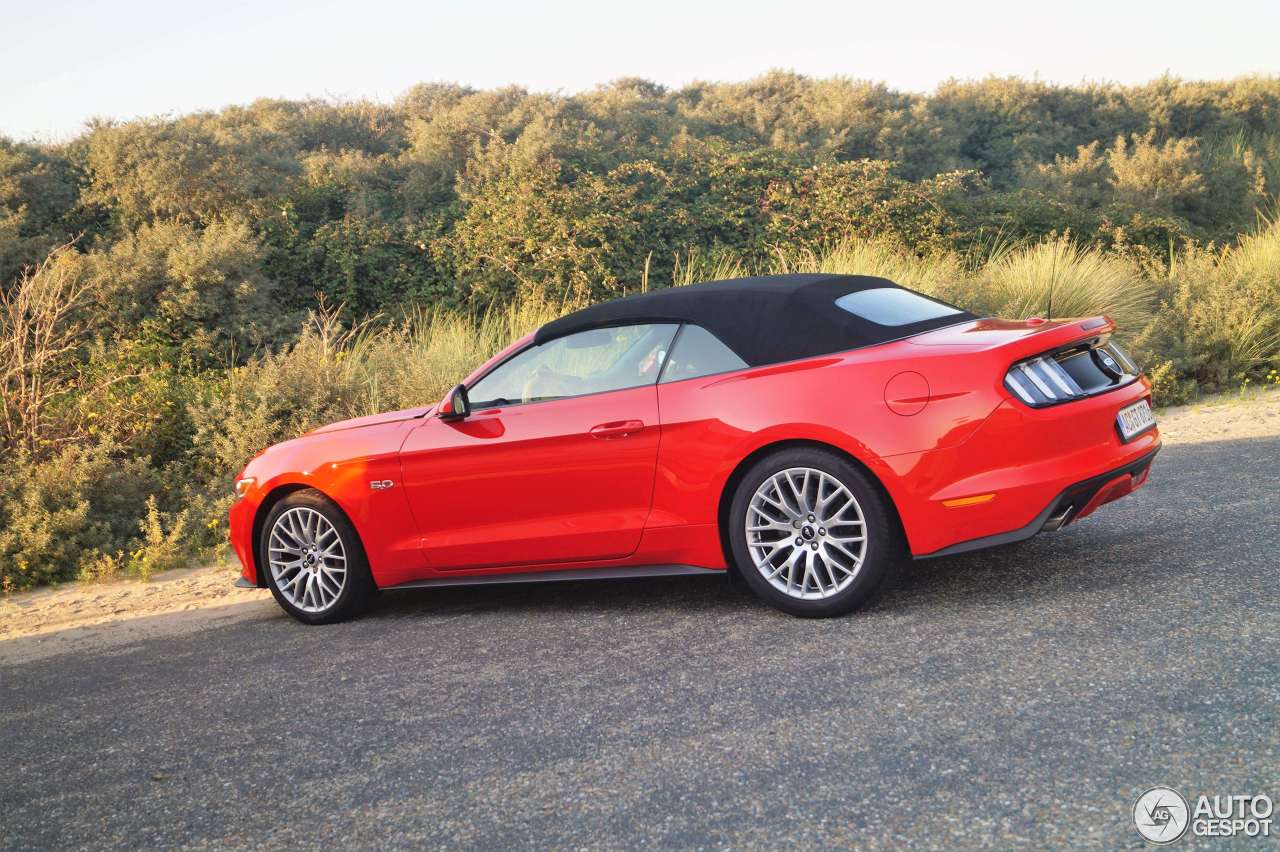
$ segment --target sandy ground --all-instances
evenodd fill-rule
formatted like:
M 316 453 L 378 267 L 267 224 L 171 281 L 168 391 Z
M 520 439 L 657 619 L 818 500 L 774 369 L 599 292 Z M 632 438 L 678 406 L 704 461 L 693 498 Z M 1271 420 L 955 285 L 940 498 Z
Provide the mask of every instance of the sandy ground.
M 251 617 L 284 617 L 266 591 L 233 587 L 238 570 L 229 563 L 168 572 L 147 582 L 124 580 L 92 585 L 73 584 L 0 597 L 0 664 L 30 661 L 76 650 L 122 648 L 149 638 L 181 635 Z M 1234 393 L 1194 405 L 1166 409 L 1159 414 L 1161 431 L 1167 444 L 1185 444 L 1280 435 L 1280 390 L 1270 389 L 1242 398 Z
M 1212 441 L 1274 436 L 1280 434 L 1280 389 L 1268 389 L 1250 393 L 1246 398 L 1236 394 L 1222 395 L 1201 403 L 1164 409 L 1157 412 L 1161 433 L 1166 442 L 1172 444 L 1188 444 Z
M 78 650 L 99 649 L 128 644 L 154 637 L 180 635 L 253 615 L 271 614 L 276 606 L 267 591 L 234 587 L 238 570 L 227 563 L 212 566 L 175 570 L 156 576 L 151 581 L 121 580 L 97 584 L 68 584 L 0 597 L 0 664 L 22 662 Z

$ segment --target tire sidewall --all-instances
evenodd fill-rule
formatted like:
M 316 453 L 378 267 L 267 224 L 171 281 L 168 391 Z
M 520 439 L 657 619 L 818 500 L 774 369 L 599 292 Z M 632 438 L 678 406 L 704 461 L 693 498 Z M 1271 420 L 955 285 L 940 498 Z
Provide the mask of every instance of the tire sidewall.
M 325 624 L 343 620 L 357 614 L 366 604 L 372 583 L 364 550 L 356 530 L 342 510 L 320 492 L 309 489 L 292 493 L 274 505 L 265 519 L 259 543 L 259 551 L 266 584 L 278 604 L 295 619 L 307 624 Z M 347 572 L 343 587 L 333 605 L 321 612 L 308 612 L 295 606 L 281 593 L 270 565 L 268 555 L 271 532 L 278 519 L 286 512 L 295 508 L 308 508 L 321 514 L 333 525 L 341 540 L 347 564 Z
M 833 453 L 814 448 L 795 448 L 771 454 L 753 465 L 738 484 L 729 513 L 729 538 L 733 557 L 739 574 L 756 595 L 777 608 L 794 615 L 806 617 L 826 617 L 844 614 L 872 602 L 898 552 L 896 529 L 889 517 L 884 496 L 865 474 L 847 460 Z M 799 467 L 813 468 L 836 478 L 853 494 L 862 512 L 867 540 L 862 567 L 849 586 L 829 598 L 808 601 L 794 598 L 775 588 L 757 568 L 748 548 L 745 529 L 748 507 L 755 492 L 768 478 L 784 470 Z

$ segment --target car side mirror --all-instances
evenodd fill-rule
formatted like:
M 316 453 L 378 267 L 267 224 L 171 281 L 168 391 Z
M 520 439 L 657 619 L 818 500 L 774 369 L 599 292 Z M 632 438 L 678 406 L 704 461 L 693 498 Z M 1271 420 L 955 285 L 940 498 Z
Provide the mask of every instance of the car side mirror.
M 452 389 L 441 404 L 439 411 L 439 418 L 447 421 L 464 419 L 470 415 L 470 405 L 466 387 L 460 383 Z

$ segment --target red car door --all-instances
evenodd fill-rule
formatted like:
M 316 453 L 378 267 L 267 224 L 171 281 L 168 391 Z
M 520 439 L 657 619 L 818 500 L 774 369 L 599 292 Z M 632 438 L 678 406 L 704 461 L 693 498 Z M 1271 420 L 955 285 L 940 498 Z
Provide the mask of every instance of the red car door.
M 421 530 L 429 565 L 436 569 L 457 569 L 622 557 L 634 552 L 651 506 L 658 440 L 656 387 L 646 386 L 600 394 L 483 411 L 461 421 L 427 420 L 409 436 L 401 452 L 404 486 Z
M 401 449 L 403 484 L 421 532 L 429 567 L 439 570 L 544 564 L 625 557 L 637 548 L 652 502 L 659 433 L 656 376 L 675 328 L 669 325 L 646 325 L 593 331 L 525 350 L 472 385 L 473 412 L 463 420 L 428 419 L 412 432 Z

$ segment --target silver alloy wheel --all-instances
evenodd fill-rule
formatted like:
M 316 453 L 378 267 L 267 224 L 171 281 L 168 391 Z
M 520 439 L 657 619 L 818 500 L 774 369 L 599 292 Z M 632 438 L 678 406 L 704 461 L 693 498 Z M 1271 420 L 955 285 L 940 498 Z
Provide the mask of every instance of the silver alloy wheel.
M 745 528 L 747 544 L 755 566 L 773 587 L 793 598 L 811 600 L 828 598 L 847 588 L 861 570 L 866 554 L 866 525 L 860 506 L 848 488 L 835 477 L 815 468 L 797 467 L 780 471 L 764 481 L 757 489 L 748 506 Z
M 346 582 L 347 570 L 345 553 L 341 539 L 333 524 L 321 512 L 305 507 L 294 507 L 281 514 L 274 523 L 269 538 L 269 565 L 278 590 L 292 606 L 309 613 L 319 613 L 328 610 L 337 600 Z

